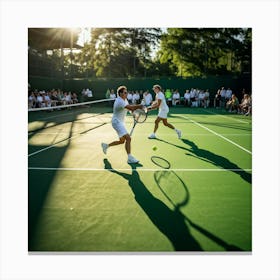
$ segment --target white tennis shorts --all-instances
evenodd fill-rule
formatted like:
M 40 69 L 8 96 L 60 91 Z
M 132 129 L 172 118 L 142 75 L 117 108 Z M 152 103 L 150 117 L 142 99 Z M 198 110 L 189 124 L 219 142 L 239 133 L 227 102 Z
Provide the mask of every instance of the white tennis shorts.
M 125 127 L 124 123 L 116 119 L 113 119 L 112 121 L 112 125 L 113 127 L 116 131 L 119 137 L 120 138 L 127 134 L 128 134 L 128 133 Z
M 158 117 L 165 119 L 167 119 L 167 114 L 168 116 L 169 109 L 167 110 L 159 110 Z

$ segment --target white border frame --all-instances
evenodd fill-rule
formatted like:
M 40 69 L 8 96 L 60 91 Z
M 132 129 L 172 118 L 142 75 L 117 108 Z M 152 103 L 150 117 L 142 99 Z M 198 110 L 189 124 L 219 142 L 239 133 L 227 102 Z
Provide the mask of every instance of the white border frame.
M 0 238 L 0 279 L 27 279 L 31 280 L 48 279 L 122 279 L 213 279 L 218 280 L 235 279 L 280 279 L 279 264 L 279 235 L 279 166 L 279 76 L 279 4 L 278 0 L 194 1 L 161 1 L 157 0 L 127 1 L 28 1 L 0 0 L 1 54 L 1 102 L 1 143 Z M 122 26 L 147 27 L 253 27 L 253 193 L 253 253 L 249 255 L 89 255 L 29 255 L 27 251 L 27 122 L 26 96 L 27 86 L 27 27 L 86 27 L 100 27 Z M 11 119 L 10 107 L 13 111 L 13 119 Z

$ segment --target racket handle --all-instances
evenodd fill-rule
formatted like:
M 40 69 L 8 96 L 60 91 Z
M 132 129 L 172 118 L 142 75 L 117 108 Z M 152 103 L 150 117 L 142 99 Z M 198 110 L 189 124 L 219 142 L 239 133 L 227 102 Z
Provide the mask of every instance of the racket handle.
M 136 125 L 134 125 L 131 130 L 129 135 L 131 136 L 134 130 L 135 126 Z

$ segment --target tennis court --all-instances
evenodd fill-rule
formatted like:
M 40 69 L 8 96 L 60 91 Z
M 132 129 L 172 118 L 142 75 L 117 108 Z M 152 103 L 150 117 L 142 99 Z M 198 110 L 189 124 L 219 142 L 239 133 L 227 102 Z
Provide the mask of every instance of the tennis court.
M 111 125 L 112 108 L 106 103 L 100 103 L 89 107 L 77 107 L 70 110 L 29 112 L 28 135 L 28 185 L 29 251 L 76 252 L 144 252 L 202 251 L 211 252 L 236 251 L 250 252 L 252 248 L 252 187 L 251 183 L 252 167 L 252 130 L 251 117 L 229 114 L 217 109 L 174 107 L 170 108 L 169 121 L 183 132 L 182 139 L 178 139 L 176 133 L 170 129 L 160 125 L 157 134 L 158 139 L 147 139 L 153 128 L 157 111 L 150 113 L 145 123 L 136 125 L 132 140 L 132 154 L 140 160 L 140 164 L 132 165 L 127 164 L 127 156 L 123 146 L 110 147 L 106 155 L 102 153 L 101 142 L 117 141 L 117 136 Z M 129 113 L 126 119 L 128 130 L 133 126 L 133 119 Z M 156 152 L 151 148 L 157 146 Z

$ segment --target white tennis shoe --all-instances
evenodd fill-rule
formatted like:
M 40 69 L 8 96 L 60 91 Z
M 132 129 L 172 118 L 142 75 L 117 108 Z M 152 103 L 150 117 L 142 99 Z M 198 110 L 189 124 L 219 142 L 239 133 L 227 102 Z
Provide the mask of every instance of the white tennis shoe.
M 153 133 L 147 138 L 152 139 L 156 139 L 156 137 L 155 133 Z
M 128 159 L 127 163 L 131 164 L 135 164 L 139 162 L 139 160 L 138 160 L 131 155 L 127 157 L 129 158 Z
M 103 153 L 106 154 L 107 153 L 108 145 L 109 144 L 103 143 L 101 144 L 103 151 Z
M 176 132 L 178 136 L 179 139 L 181 139 L 182 134 L 181 130 L 176 130 Z

